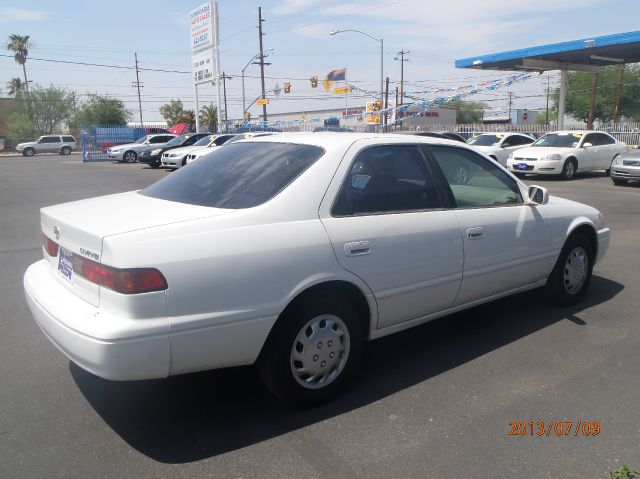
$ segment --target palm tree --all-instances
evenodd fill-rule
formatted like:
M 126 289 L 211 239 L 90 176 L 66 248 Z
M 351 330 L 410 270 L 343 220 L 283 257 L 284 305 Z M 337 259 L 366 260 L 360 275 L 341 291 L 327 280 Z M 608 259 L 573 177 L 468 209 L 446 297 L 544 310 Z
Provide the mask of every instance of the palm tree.
M 26 64 L 28 53 L 28 48 L 32 47 L 29 41 L 30 37 L 29 35 L 23 36 L 15 34 L 11 34 L 9 37 L 9 42 L 7 45 L 7 49 L 13 52 L 15 61 L 23 67 L 24 79 L 24 88 L 28 95 L 29 94 L 26 68 Z
M 7 83 L 8 91 L 9 95 L 14 96 L 21 92 L 25 90 L 25 83 L 18 77 L 16 77 L 11 79 L 12 80 Z
M 209 106 L 205 106 L 200 109 L 200 119 L 203 123 L 209 127 L 209 131 L 214 132 L 217 130 L 218 115 L 217 114 L 217 108 L 212 104 Z

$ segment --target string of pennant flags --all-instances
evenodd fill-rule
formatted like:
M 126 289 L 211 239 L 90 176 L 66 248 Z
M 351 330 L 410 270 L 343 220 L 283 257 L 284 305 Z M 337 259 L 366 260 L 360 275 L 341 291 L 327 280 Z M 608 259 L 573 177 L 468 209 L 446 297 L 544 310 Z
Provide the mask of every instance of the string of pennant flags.
M 404 97 L 414 101 L 405 104 L 392 106 L 385 109 L 378 108 L 374 111 L 351 113 L 342 116 L 341 118 L 346 120 L 356 118 L 361 118 L 367 115 L 384 115 L 392 119 L 386 124 L 393 125 L 404 119 L 418 116 L 426 110 L 435 107 L 440 107 L 449 102 L 460 100 L 472 95 L 496 90 L 529 80 L 534 75 L 529 72 L 520 72 L 491 80 L 487 80 L 474 84 L 462 85 L 457 87 L 426 89 L 412 93 L 404 92 Z M 335 94 L 346 93 L 356 90 L 378 100 L 382 94 L 378 91 L 370 91 L 346 82 L 346 69 L 331 71 L 323 81 L 324 88 L 329 92 L 334 81 L 345 81 L 345 86 L 334 90 Z M 268 127 L 274 127 L 307 123 L 319 123 L 330 117 L 315 117 L 307 118 L 270 121 L 247 122 L 242 126 L 249 127 L 253 126 Z M 440 96 L 433 98 L 425 98 L 419 95 L 426 92 L 435 93 L 453 93 L 449 95 Z M 229 120 L 222 123 L 229 125 L 236 123 Z

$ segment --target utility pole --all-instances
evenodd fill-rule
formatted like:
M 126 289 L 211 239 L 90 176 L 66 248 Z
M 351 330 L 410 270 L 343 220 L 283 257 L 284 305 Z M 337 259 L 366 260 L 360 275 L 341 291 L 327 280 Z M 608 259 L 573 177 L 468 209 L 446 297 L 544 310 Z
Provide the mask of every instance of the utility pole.
M 550 85 L 550 80 L 548 72 L 547 74 L 547 79 L 546 100 L 546 106 L 545 125 L 547 125 L 548 127 L 549 121 L 549 105 Z
M 621 99 L 622 91 L 624 76 L 625 65 L 624 64 L 620 66 L 619 78 L 616 89 L 616 102 L 613 123 L 616 124 L 619 122 L 620 113 L 621 105 Z
M 384 110 L 388 109 L 388 105 L 389 83 L 389 77 L 386 77 L 385 88 L 385 93 Z M 388 127 L 387 122 L 388 124 L 388 113 L 385 110 L 384 116 L 384 131 L 387 132 Z
M 226 85 L 226 79 L 231 79 L 234 77 L 229 76 L 228 77 L 224 71 L 220 77 L 223 83 L 223 88 L 224 108 L 224 120 L 227 121 L 228 119 L 227 106 Z
M 404 88 L 403 90 L 404 77 L 403 72 L 404 68 L 404 63 L 405 61 L 409 61 L 410 60 L 403 57 L 411 52 L 402 50 L 400 52 L 396 52 L 399 57 L 394 57 L 394 59 L 400 61 L 401 65 L 401 69 L 400 92 L 400 105 L 404 104 L 403 103 L 404 97 Z
M 588 129 L 593 129 L 594 112 L 596 99 L 597 90 L 598 74 L 594 72 L 592 75 L 592 84 L 590 100 L 589 104 L 589 108 L 587 126 Z
M 507 94 L 509 95 L 508 100 L 508 110 L 509 124 L 511 124 L 512 103 L 513 94 L 514 93 L 510 92 Z
M 262 23 L 266 20 L 262 19 L 261 10 L 259 6 L 258 11 L 259 19 L 258 17 L 259 41 L 259 51 L 260 53 L 259 60 L 261 76 L 261 83 L 262 99 L 266 98 L 265 86 L 264 69 L 264 59 L 263 40 L 263 36 Z M 267 120 L 267 109 L 266 104 L 263 104 L 263 121 L 266 122 Z
M 142 109 L 141 102 L 141 87 L 143 87 L 139 79 L 139 69 L 137 55 L 137 51 L 134 54 L 135 61 L 136 77 L 136 81 L 132 82 L 132 86 L 137 89 L 137 94 L 138 98 L 139 108 L 140 127 L 143 127 Z

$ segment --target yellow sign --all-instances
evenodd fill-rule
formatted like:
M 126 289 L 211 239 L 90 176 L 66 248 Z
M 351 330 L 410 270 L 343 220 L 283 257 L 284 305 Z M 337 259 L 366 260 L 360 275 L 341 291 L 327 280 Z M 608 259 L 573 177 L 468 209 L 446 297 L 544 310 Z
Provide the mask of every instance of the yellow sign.
M 269 104 L 269 99 L 265 98 L 263 99 L 258 99 L 256 102 L 257 105 L 265 105 Z
M 334 94 L 341 94 L 350 93 L 351 91 L 351 87 L 339 87 L 334 89 Z

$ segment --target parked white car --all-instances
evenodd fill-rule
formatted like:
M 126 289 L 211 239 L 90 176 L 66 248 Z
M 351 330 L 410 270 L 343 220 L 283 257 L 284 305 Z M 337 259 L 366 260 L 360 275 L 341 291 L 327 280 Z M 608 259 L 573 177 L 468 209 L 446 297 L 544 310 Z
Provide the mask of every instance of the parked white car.
M 137 161 L 139 154 L 151 147 L 160 147 L 173 139 L 177 136 L 175 135 L 167 133 L 165 134 L 157 134 L 147 135 L 140 138 L 133 143 L 118 145 L 112 147 L 107 150 L 107 155 L 109 159 L 121 162 L 133 163 Z
M 608 175 L 612 164 L 617 157 L 628 150 L 626 143 L 617 140 L 607 133 L 587 130 L 585 131 L 559 131 L 548 133 L 540 138 L 528 148 L 519 149 L 508 159 L 507 164 L 508 169 L 520 173 L 529 173 L 555 175 L 567 180 L 572 178 L 577 171 L 605 170 Z
M 246 140 L 263 136 L 267 136 L 274 135 L 276 132 L 245 132 L 247 133 L 236 134 L 232 134 L 230 138 L 227 138 L 224 142 L 224 144 L 229 144 L 237 142 L 237 141 Z M 206 149 L 201 149 L 193 152 L 187 155 L 186 162 L 187 164 L 191 163 L 201 157 L 210 153 L 216 148 L 223 145 L 211 145 Z
M 98 376 L 115 380 L 158 378 L 195 371 L 256 363 L 264 383 L 279 397 L 306 405 L 329 399 L 355 377 L 363 343 L 466 308 L 544 285 L 554 300 L 563 305 L 579 302 L 587 290 L 594 265 L 607 251 L 610 233 L 600 213 L 592 207 L 549 195 L 543 187 L 526 186 L 504 168 L 462 143 L 425 137 L 386 134 L 299 134 L 268 136 L 226 145 L 145 189 L 42 208 L 43 259 L 30 266 L 24 276 L 25 295 L 35 319 L 50 340 L 75 363 Z
M 32 156 L 38 153 L 43 153 L 50 152 L 57 153 L 61 155 L 68 155 L 77 149 L 77 143 L 74 137 L 70 135 L 50 135 L 46 136 L 42 136 L 32 142 L 27 142 L 16 145 L 15 149 L 24 156 Z
M 469 139 L 467 143 L 471 145 L 483 153 L 492 158 L 502 165 L 505 166 L 509 157 L 514 151 L 534 143 L 535 139 L 525 134 L 504 132 L 496 133 L 483 133 Z
M 203 137 L 191 146 L 177 148 L 163 152 L 161 159 L 161 166 L 176 169 L 187 164 L 187 159 L 189 155 L 201 149 L 219 146 L 223 144 L 234 136 L 233 134 L 214 135 Z

